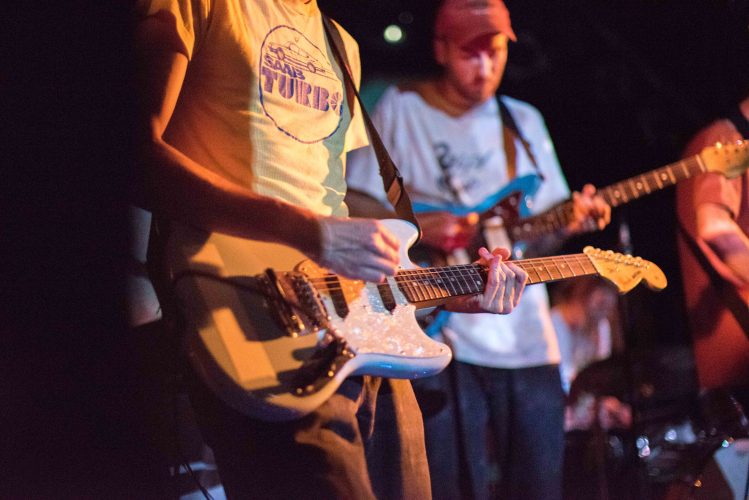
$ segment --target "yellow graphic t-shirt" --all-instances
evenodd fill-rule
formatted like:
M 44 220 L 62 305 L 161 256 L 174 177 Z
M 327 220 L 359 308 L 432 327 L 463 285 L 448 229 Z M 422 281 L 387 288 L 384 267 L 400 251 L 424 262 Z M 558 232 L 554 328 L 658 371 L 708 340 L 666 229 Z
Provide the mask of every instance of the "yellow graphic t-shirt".
M 144 0 L 139 4 L 141 16 L 155 16 L 172 28 L 190 62 L 180 96 L 164 139 L 196 161 L 226 178 L 259 194 L 280 199 L 325 215 L 346 216 L 347 212 L 343 199 L 345 192 L 345 152 L 368 144 L 366 134 L 357 102 L 352 122 L 341 70 L 336 63 L 325 36 L 316 0 L 307 3 L 278 0 Z M 359 48 L 351 36 L 341 29 L 348 60 L 357 86 L 360 78 Z

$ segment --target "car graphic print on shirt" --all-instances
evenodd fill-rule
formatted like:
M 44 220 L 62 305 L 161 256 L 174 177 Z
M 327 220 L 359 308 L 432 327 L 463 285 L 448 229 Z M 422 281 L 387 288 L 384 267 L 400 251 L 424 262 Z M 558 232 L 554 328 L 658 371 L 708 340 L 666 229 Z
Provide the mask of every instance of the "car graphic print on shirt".
M 340 126 L 344 106 L 343 85 L 325 54 L 298 30 L 289 26 L 281 25 L 270 30 L 263 41 L 260 52 L 259 98 L 264 112 L 271 119 L 278 129 L 290 137 L 302 143 L 314 143 L 324 140 L 334 134 Z

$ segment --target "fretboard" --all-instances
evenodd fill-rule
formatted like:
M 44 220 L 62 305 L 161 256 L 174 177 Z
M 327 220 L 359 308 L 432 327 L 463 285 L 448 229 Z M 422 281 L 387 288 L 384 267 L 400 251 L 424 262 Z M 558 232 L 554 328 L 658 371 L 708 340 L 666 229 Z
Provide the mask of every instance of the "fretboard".
M 468 264 L 453 266 L 424 268 L 400 271 L 395 278 L 398 288 L 411 303 L 429 302 L 438 304 L 451 297 L 481 293 L 484 289 L 487 277 L 487 268 L 477 264 Z M 554 281 L 581 276 L 598 274 L 589 256 L 581 253 L 559 256 L 511 261 L 528 273 L 527 285 Z
M 699 154 L 685 159 L 616 183 L 598 190 L 598 194 L 611 206 L 615 207 L 670 186 L 706 171 L 700 159 Z M 573 216 L 572 201 L 565 201 L 540 214 L 518 220 L 509 230 L 514 241 L 530 239 L 554 232 L 566 226 L 571 222 Z

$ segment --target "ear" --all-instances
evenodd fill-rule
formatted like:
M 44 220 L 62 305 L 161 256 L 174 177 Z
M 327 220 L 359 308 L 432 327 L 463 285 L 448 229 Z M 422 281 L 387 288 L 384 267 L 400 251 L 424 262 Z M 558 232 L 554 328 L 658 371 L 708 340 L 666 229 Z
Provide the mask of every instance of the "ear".
M 447 49 L 447 45 L 444 39 L 440 38 L 433 38 L 433 48 L 435 60 L 440 66 L 445 66 L 446 61 L 447 57 L 446 53 Z

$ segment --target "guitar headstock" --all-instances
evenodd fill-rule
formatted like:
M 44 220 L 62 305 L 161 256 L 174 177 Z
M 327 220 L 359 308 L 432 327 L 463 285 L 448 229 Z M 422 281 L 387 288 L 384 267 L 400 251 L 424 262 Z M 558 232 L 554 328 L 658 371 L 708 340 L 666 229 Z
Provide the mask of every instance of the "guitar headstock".
M 729 178 L 737 177 L 749 168 L 749 139 L 726 144 L 717 143 L 713 146 L 706 147 L 700 152 L 699 156 L 708 171 L 720 173 Z
M 645 281 L 646 285 L 653 290 L 660 291 L 667 286 L 667 278 L 658 266 L 651 262 L 641 258 L 614 252 L 610 250 L 601 250 L 587 245 L 582 252 L 589 258 L 600 275 L 615 285 L 622 294 L 628 292 L 640 283 L 640 281 Z

